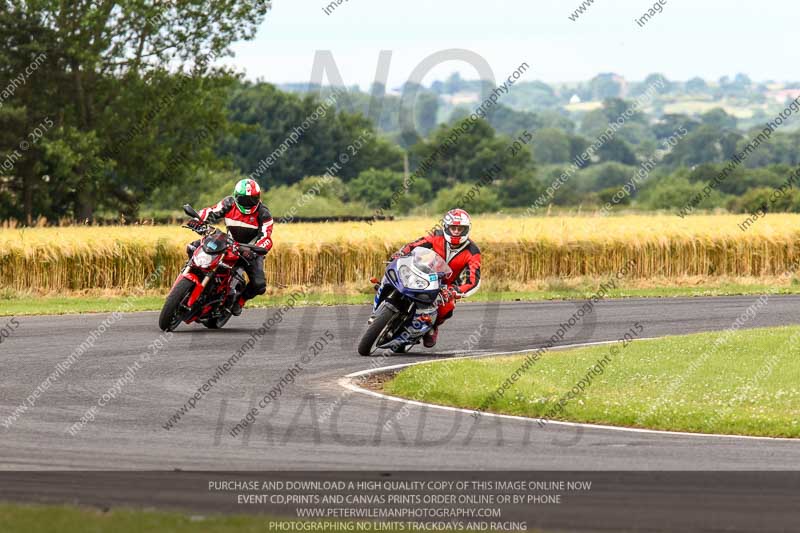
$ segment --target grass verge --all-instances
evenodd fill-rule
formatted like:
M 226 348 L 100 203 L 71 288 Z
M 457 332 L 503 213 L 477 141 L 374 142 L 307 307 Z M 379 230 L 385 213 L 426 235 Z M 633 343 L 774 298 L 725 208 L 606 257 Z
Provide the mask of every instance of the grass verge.
M 317 528 L 305 529 L 313 523 L 306 521 L 270 517 L 262 515 L 188 515 L 176 512 L 144 511 L 125 509 L 115 509 L 105 512 L 90 508 L 67 506 L 0 503 L 0 530 L 4 533 L 147 533 L 151 532 L 190 533 L 261 533 L 271 531 L 323 531 L 323 522 L 313 522 Z M 384 525 L 378 526 L 365 523 L 363 529 L 359 528 L 352 522 L 337 522 L 325 521 L 331 526 L 328 531 L 379 531 L 389 533 L 409 530 L 404 527 Z M 275 528 L 275 522 L 281 522 L 281 529 Z
M 677 431 L 780 437 L 800 437 L 800 360 L 796 356 L 800 343 L 800 326 L 739 331 L 734 333 L 715 332 L 633 342 L 623 348 L 621 343 L 545 353 L 502 394 L 493 394 L 521 365 L 526 356 L 452 360 L 407 368 L 383 385 L 386 393 L 426 402 L 475 409 L 483 405 L 487 411 L 522 416 Z M 603 358 L 609 360 L 585 383 L 590 370 Z M 583 378 L 583 390 L 563 401 Z
M 195 533 L 199 531 L 214 533 L 266 532 L 269 519 L 257 516 L 188 516 L 180 513 L 115 509 L 105 513 L 95 509 L 66 506 L 6 504 L 2 503 L 0 507 L 0 531 L 12 533 L 104 533 L 112 531 L 116 533 L 132 533 L 168 531 L 172 533 Z
M 152 291 L 140 296 L 128 296 L 121 292 L 107 291 L 86 291 L 63 294 L 18 293 L 7 291 L 0 293 L 0 316 L 46 315 L 113 312 L 125 305 L 128 311 L 156 311 L 161 309 L 167 293 Z M 770 283 L 734 282 L 727 281 L 713 284 L 693 285 L 664 285 L 619 287 L 609 290 L 607 298 L 656 297 L 685 297 L 784 294 L 800 294 L 800 284 L 778 286 Z M 573 300 L 588 298 L 598 289 L 596 283 L 584 282 L 577 283 L 547 282 L 541 288 L 510 290 L 483 290 L 468 299 L 472 302 L 509 301 Z M 334 293 L 330 290 L 308 293 L 299 305 L 362 305 L 372 302 L 373 292 L 362 287 L 349 287 L 340 293 Z M 289 291 L 272 289 L 269 293 L 248 303 L 248 308 L 261 308 L 278 306 L 285 302 Z
M 166 294 L 153 294 L 155 295 L 137 296 L 55 296 L 17 297 L 0 300 L 0 316 L 49 315 L 80 313 L 101 313 L 118 311 L 123 307 L 127 312 L 148 311 L 158 311 L 163 306 Z M 372 300 L 367 295 L 349 295 L 308 294 L 306 298 L 299 301 L 299 305 L 308 305 L 361 304 Z M 263 308 L 280 306 L 288 300 L 288 294 L 282 293 L 257 298 L 247 304 L 247 308 Z

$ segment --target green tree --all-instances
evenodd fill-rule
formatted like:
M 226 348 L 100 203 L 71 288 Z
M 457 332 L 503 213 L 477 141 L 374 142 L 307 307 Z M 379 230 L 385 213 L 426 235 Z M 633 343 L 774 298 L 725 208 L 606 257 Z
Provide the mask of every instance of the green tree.
M 633 102 L 624 100 L 620 98 L 609 98 L 604 100 L 602 110 L 608 122 L 616 121 L 624 115 L 626 123 L 638 122 L 643 124 L 647 122 L 647 116 L 641 111 L 634 108 Z
M 427 135 L 437 126 L 437 117 L 439 106 L 439 99 L 437 94 L 426 91 L 424 91 L 419 94 L 416 104 L 417 122 L 420 132 L 423 136 Z
M 682 139 L 664 159 L 666 164 L 672 166 L 683 166 L 690 167 L 705 163 L 719 163 L 726 160 L 720 140 L 722 135 L 719 129 L 708 125 L 701 125 L 692 131 Z
M 611 187 L 599 191 L 596 193 L 599 204 L 604 205 L 613 202 L 612 206 L 626 206 L 630 205 L 631 201 L 630 195 L 619 195 L 620 189 L 619 187 Z
M 797 210 L 800 197 L 796 190 L 790 190 L 782 196 L 778 196 L 774 195 L 775 190 L 771 188 L 758 187 L 749 190 L 741 196 L 733 198 L 728 202 L 728 207 L 732 212 L 745 213 L 753 213 L 761 211 L 768 212 L 792 212 Z
M 263 196 L 274 217 L 280 219 L 284 217 L 290 219 L 294 217 L 318 216 L 367 215 L 370 210 L 363 204 L 359 202 L 345 202 L 347 192 L 346 185 L 338 178 L 327 176 L 309 176 L 291 185 L 280 185 L 269 189 Z
M 505 178 L 498 182 L 498 198 L 503 207 L 522 207 L 531 205 L 545 192 L 545 186 L 536 176 L 534 170 L 527 170 Z
M 651 73 L 642 82 L 634 86 L 631 92 L 632 96 L 637 96 L 646 93 L 650 87 L 659 94 L 666 94 L 672 92 L 673 88 L 673 85 L 663 74 L 657 73 Z
M 611 122 L 615 122 L 624 116 L 625 121 L 621 128 L 617 129 L 616 135 L 626 139 L 625 131 L 637 125 L 644 127 L 637 130 L 639 136 L 646 130 L 647 118 L 641 111 L 633 110 L 632 103 L 618 98 L 609 98 L 603 102 L 603 108 L 593 110 L 585 114 L 581 123 L 580 132 L 590 138 L 597 138 L 605 132 Z M 626 137 L 629 142 L 638 143 L 637 135 L 633 134 Z M 645 135 L 651 135 L 648 131 Z
M 389 205 L 396 191 L 406 190 L 402 173 L 385 170 L 369 169 L 360 173 L 357 178 L 347 184 L 349 198 L 362 202 L 372 208 L 376 208 Z M 394 204 L 394 209 L 398 212 L 404 213 L 422 203 L 430 196 L 431 192 L 430 184 L 425 179 L 419 178 L 410 185 L 407 190 Z
M 577 205 L 581 203 L 586 196 L 586 192 L 581 188 L 578 179 L 580 174 L 572 176 L 568 182 L 556 188 L 553 188 L 554 193 L 552 198 L 549 203 L 561 206 Z M 543 187 L 543 192 L 546 192 L 548 187 L 557 182 L 569 167 L 566 165 L 541 165 L 537 170 L 537 176 Z M 538 199 L 541 195 L 541 192 L 534 200 Z
M 778 187 L 786 177 L 779 172 L 769 168 L 751 169 L 738 167 L 727 175 L 727 178 L 719 183 L 718 190 L 723 193 L 739 196 L 744 194 L 750 189 L 761 187 Z M 725 165 L 719 164 L 717 165 L 700 165 L 691 170 L 688 176 L 691 181 L 705 184 L 709 183 L 723 172 Z
M 451 209 L 458 208 L 462 208 L 473 214 L 498 211 L 501 206 L 497 193 L 494 189 L 489 186 L 483 187 L 479 189 L 470 184 L 462 183 L 439 191 L 433 203 L 434 210 L 443 213 Z
M 576 129 L 576 125 L 575 124 L 564 110 L 551 110 L 543 110 L 537 114 L 541 127 L 546 127 L 559 129 L 571 135 L 575 133 Z
M 602 162 L 616 162 L 628 165 L 634 165 L 638 162 L 636 156 L 633 150 L 627 142 L 618 138 L 613 138 L 601 145 L 597 152 L 598 156 Z
M 510 106 L 516 109 L 522 109 L 543 110 L 552 109 L 563 103 L 552 87 L 541 81 L 535 81 L 531 82 L 522 82 L 514 85 L 514 90 L 504 97 L 505 102 Z
M 575 184 L 581 192 L 598 191 L 609 188 L 621 186 L 630 180 L 635 173 L 636 167 L 626 165 L 616 162 L 606 162 L 598 164 L 592 165 L 579 171 L 575 177 Z
M 774 133 L 768 141 L 759 145 L 757 149 L 750 152 L 745 165 L 750 168 L 762 167 L 774 164 L 781 164 L 793 166 L 800 164 L 800 132 L 794 131 L 790 133 L 778 132 Z M 763 125 L 751 130 L 738 142 L 737 151 L 742 151 L 751 140 L 761 133 Z
M 736 117 L 725 112 L 722 108 L 714 108 L 699 116 L 702 124 L 709 126 L 718 130 L 736 129 L 737 125 L 737 121 Z
M 566 162 L 570 160 L 572 155 L 572 148 L 570 140 L 567 134 L 560 130 L 552 128 L 543 128 L 533 132 L 533 138 L 531 142 L 533 153 L 536 161 L 545 164 L 553 164 Z
M 497 131 L 508 135 L 515 136 L 521 132 L 527 130 L 531 130 L 542 127 L 543 123 L 540 117 L 537 113 L 512 109 L 503 105 L 498 105 L 490 110 L 487 116 L 489 123 Z
M 54 123 L 8 177 L 22 201 L 25 221 L 41 214 L 54 217 L 69 215 L 90 219 L 98 208 L 120 209 L 132 214 L 158 183 L 184 179 L 196 164 L 216 161 L 211 149 L 216 135 L 226 127 L 222 98 L 231 79 L 227 70 L 208 67 L 215 58 L 225 55 L 234 41 L 252 38 L 270 6 L 269 2 L 249 0 L 234 3 L 227 1 L 154 3 L 129 0 L 98 2 L 62 2 L 54 0 L 0 0 L 0 42 L 4 43 L 0 67 L 3 79 L 22 75 L 36 53 L 44 53 L 46 63 L 28 77 L 25 90 L 17 92 L 8 102 L 9 108 L 25 109 L 23 136 L 46 118 Z M 189 154 L 166 175 L 167 162 L 177 154 Z M 214 133 L 199 140 L 196 131 L 202 125 Z M 0 115 L 0 129 L 6 128 L 11 115 Z M 59 180 L 59 187 L 46 186 L 48 177 Z
M 267 83 L 244 83 L 235 91 L 230 104 L 230 118 L 246 128 L 227 137 L 220 150 L 222 155 L 229 156 L 244 175 L 251 175 L 265 186 L 295 183 L 308 175 L 323 175 L 329 168 L 345 181 L 355 178 L 360 172 L 369 168 L 387 168 L 402 171 L 403 159 L 401 150 L 377 134 L 371 121 L 361 114 L 339 111 L 333 106 L 310 95 L 300 96 L 282 91 Z M 347 157 L 346 163 L 341 161 L 342 153 Z
M 609 120 L 603 109 L 595 109 L 584 114 L 579 129 L 581 134 L 591 139 L 595 139 L 607 129 L 609 124 Z
M 582 155 L 590 145 L 589 141 L 584 137 L 577 135 L 569 135 L 570 149 L 570 161 L 575 161 L 575 159 Z M 578 162 L 580 169 L 588 165 L 590 161 L 584 161 L 580 158 Z
M 706 83 L 703 79 L 698 77 L 694 77 L 686 82 L 686 92 L 693 94 L 704 94 L 708 92 L 708 87 Z
M 652 130 L 657 139 L 666 139 L 674 135 L 682 128 L 689 132 L 696 128 L 700 123 L 684 114 L 665 114 L 652 126 Z
M 453 127 L 443 125 L 436 129 L 428 139 L 413 146 L 410 151 L 412 166 L 416 168 L 424 164 L 429 168 L 425 174 L 430 181 L 434 191 L 463 182 L 477 182 L 487 174 L 487 170 L 499 165 L 505 175 L 512 175 L 532 165 L 531 154 L 525 149 L 514 155 L 509 149 L 511 139 L 497 136 L 495 130 L 484 120 L 479 120 L 474 123 L 463 122 Z
M 592 94 L 594 100 L 603 100 L 609 98 L 615 98 L 620 96 L 622 91 L 622 86 L 617 76 L 610 73 L 604 73 L 596 76 L 590 80 L 589 84 L 591 88 Z
M 703 191 L 704 183 L 693 183 L 681 176 L 674 175 L 663 179 L 654 181 L 644 188 L 639 196 L 637 204 L 647 209 L 662 209 L 674 211 L 680 210 L 693 197 Z M 708 209 L 723 206 L 727 199 L 717 191 L 712 191 L 708 198 L 704 198 L 697 207 L 701 209 Z

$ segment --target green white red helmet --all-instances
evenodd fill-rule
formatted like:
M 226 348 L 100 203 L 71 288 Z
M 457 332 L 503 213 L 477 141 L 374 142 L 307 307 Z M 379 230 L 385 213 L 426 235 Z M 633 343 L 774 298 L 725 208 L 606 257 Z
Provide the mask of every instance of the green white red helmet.
M 261 191 L 260 187 L 256 181 L 252 179 L 242 179 L 236 184 L 233 195 L 236 206 L 243 214 L 252 214 L 257 210 L 260 204 L 260 197 Z
M 458 208 L 447 212 L 443 218 L 442 223 L 444 238 L 453 246 L 460 246 L 468 242 L 471 228 L 471 217 L 465 210 Z M 452 230 L 453 227 L 462 227 L 462 232 L 458 235 L 453 235 Z

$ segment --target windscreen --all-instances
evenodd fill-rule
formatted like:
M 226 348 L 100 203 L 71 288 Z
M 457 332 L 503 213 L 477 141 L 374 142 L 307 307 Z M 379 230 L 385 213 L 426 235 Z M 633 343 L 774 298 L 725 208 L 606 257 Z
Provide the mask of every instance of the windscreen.
M 227 235 L 220 232 L 218 232 L 204 239 L 202 246 L 205 253 L 214 254 L 222 253 L 227 247 Z
M 413 250 L 412 255 L 415 267 L 424 273 L 433 274 L 441 274 L 448 275 L 452 273 L 452 270 L 444 259 L 434 251 L 426 248 L 418 247 Z

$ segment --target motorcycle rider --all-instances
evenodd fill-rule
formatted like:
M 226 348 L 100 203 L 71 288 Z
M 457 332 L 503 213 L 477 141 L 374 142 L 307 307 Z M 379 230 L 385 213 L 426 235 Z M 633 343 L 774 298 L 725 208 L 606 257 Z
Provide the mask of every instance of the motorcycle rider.
M 269 251 L 273 245 L 271 237 L 273 226 L 273 219 L 268 208 L 260 200 L 261 188 L 254 179 L 241 179 L 235 186 L 233 195 L 224 198 L 215 205 L 199 211 L 199 221 L 190 221 L 189 225 L 207 222 L 213 224 L 223 219 L 228 232 L 236 242 L 262 247 Z M 229 303 L 231 314 L 239 316 L 246 301 L 266 292 L 266 281 L 264 271 L 264 256 L 254 254 L 249 250 L 242 248 L 239 255 L 245 260 L 241 262 L 249 280 L 247 285 L 239 298 L 235 298 Z M 187 253 L 191 256 L 202 241 L 198 240 L 187 246 Z
M 438 336 L 438 327 L 453 316 L 456 300 L 470 295 L 476 292 L 480 283 L 480 274 L 481 258 L 479 248 L 469 237 L 472 224 L 470 215 L 464 209 L 452 209 L 445 214 L 442 220 L 441 227 L 432 233 L 406 245 L 391 257 L 396 258 L 409 254 L 414 248 L 421 247 L 431 249 L 446 260 L 453 272 L 444 279 L 444 286 L 437 301 L 438 316 L 433 328 L 423 338 L 424 347 L 431 348 L 436 344 Z

